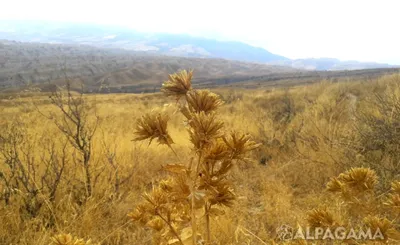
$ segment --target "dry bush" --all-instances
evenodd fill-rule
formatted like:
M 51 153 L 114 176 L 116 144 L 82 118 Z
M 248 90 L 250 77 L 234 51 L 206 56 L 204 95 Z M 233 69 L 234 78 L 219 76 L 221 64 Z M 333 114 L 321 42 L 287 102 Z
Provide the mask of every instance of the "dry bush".
M 353 168 L 333 178 L 327 184 L 327 190 L 333 194 L 332 199 L 341 200 L 336 207 L 332 206 L 337 212 L 340 217 L 336 218 L 342 220 L 340 226 L 345 227 L 350 227 L 355 228 L 364 226 L 370 228 L 374 231 L 379 228 L 385 239 L 380 243 L 385 243 L 389 241 L 396 244 L 400 239 L 400 233 L 399 229 L 400 221 L 398 214 L 398 205 L 395 200 L 398 182 L 392 182 L 392 194 L 380 193 L 377 188 L 379 180 L 375 171 L 368 168 Z M 310 220 L 313 215 L 309 215 Z
M 364 107 L 359 111 L 357 129 L 359 141 L 357 145 L 360 153 L 364 156 L 364 161 L 379 174 L 379 176 L 389 183 L 391 181 L 400 177 L 400 153 L 399 155 L 400 146 L 400 76 L 396 75 L 391 77 L 383 78 L 388 80 L 384 87 L 383 91 L 379 92 L 375 91 L 373 95 L 367 98 Z
M 31 135 L 24 124 L 17 117 L 14 122 L 8 124 L 0 131 L 0 158 L 2 161 L 0 168 L 0 179 L 2 183 L 2 192 L 0 196 L 0 200 L 4 201 L 6 206 L 22 202 L 20 207 L 24 209 L 21 215 L 27 215 L 30 217 L 36 217 L 43 206 L 49 209 L 50 216 L 47 225 L 53 225 L 54 214 L 52 214 L 52 209 L 66 166 L 68 162 L 65 142 L 58 142 L 48 137 L 43 136 L 39 138 L 35 135 Z
M 92 141 L 93 137 L 96 132 L 99 121 L 99 117 L 96 115 L 96 111 L 92 109 L 84 97 L 83 91 L 79 95 L 75 95 L 71 90 L 70 83 L 67 81 L 65 90 L 57 88 L 50 97 L 51 104 L 57 107 L 60 113 L 60 115 L 53 113 L 48 118 L 53 121 L 63 135 L 64 134 L 72 146 L 80 153 L 81 157 L 78 161 L 82 162 L 85 172 L 85 179 L 86 197 L 90 197 L 92 195 L 93 181 L 94 176 L 91 167 L 92 146 L 93 142 Z M 94 119 L 91 121 L 90 115 L 94 113 Z

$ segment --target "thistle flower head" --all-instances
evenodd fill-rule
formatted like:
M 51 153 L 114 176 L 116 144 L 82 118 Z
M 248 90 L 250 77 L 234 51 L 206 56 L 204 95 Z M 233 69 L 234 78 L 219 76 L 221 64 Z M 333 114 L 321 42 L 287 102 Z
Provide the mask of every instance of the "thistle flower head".
M 384 204 L 388 206 L 393 209 L 396 213 L 400 214 L 400 194 L 390 194 L 388 197 L 388 199 Z
M 223 127 L 223 122 L 217 119 L 214 113 L 209 114 L 205 114 L 203 111 L 199 113 L 194 113 L 192 118 L 189 122 L 190 127 L 189 132 L 190 136 L 190 140 L 196 149 L 203 149 L 204 145 L 209 145 L 212 141 L 221 136 L 222 133 L 221 130 Z
M 392 193 L 400 195 L 400 181 L 394 181 L 393 183 L 392 181 L 391 188 Z
M 394 224 L 389 220 L 385 218 L 381 218 L 376 216 L 369 216 L 364 219 L 364 223 L 366 227 L 372 230 L 372 233 L 375 233 L 379 228 L 379 230 L 383 236 L 385 241 L 389 238 L 390 238 L 398 237 L 399 234 L 394 227 Z
M 339 179 L 342 183 L 351 188 L 354 190 L 364 191 L 368 191 L 373 190 L 375 186 L 378 182 L 378 179 L 376 173 L 372 170 L 368 168 L 353 168 L 339 175 Z
M 251 140 L 251 136 L 250 135 L 237 132 L 233 131 L 228 136 L 224 136 L 223 139 L 226 144 L 230 150 L 232 154 L 232 159 L 240 159 L 240 160 L 244 159 L 244 155 L 260 146 L 261 145 Z
M 168 133 L 167 129 L 167 125 L 169 117 L 167 115 L 159 113 L 151 113 L 143 116 L 139 119 L 137 121 L 136 129 L 135 133 L 136 137 L 133 141 L 139 141 L 149 139 L 149 143 L 150 145 L 153 139 L 157 139 L 159 144 L 164 144 L 169 145 L 173 143 L 172 139 Z
M 207 90 L 190 90 L 186 95 L 186 99 L 190 111 L 196 113 L 205 112 L 206 114 L 215 111 L 219 106 L 223 104 L 223 102 L 218 95 Z
M 161 231 L 165 226 L 165 225 L 164 221 L 160 218 L 158 217 L 156 217 L 152 219 L 146 223 L 146 227 L 147 226 L 157 231 Z
M 326 228 L 331 227 L 335 227 L 337 224 L 334 219 L 334 215 L 325 208 L 320 208 L 318 209 L 314 209 L 307 214 L 307 221 L 310 226 L 314 228 L 317 227 L 321 227 Z
M 392 181 L 392 186 L 391 191 L 392 193 L 388 195 L 388 199 L 387 200 L 384 204 L 388 206 L 393 209 L 394 212 L 400 214 L 400 181 L 394 181 L 393 183 Z
M 228 146 L 221 140 L 218 140 L 208 148 L 205 150 L 204 159 L 207 161 L 217 161 L 225 159 L 229 157 L 229 153 L 230 153 Z
M 51 238 L 52 242 L 51 245 L 89 245 L 94 244 L 90 241 L 92 240 L 84 241 L 83 239 L 79 239 L 75 237 L 74 237 L 70 234 L 59 234 Z
M 331 192 L 339 192 L 343 190 L 343 183 L 341 183 L 339 179 L 336 177 L 332 178 L 331 179 L 327 184 L 327 190 Z
M 182 71 L 172 74 L 169 75 L 169 77 L 168 81 L 165 81 L 162 85 L 161 91 L 168 96 L 174 96 L 178 99 L 192 89 L 192 85 L 191 82 L 193 74 L 193 70 L 189 71 L 183 70 Z
M 225 206 L 230 207 L 234 204 L 233 203 L 236 198 L 236 196 L 231 186 L 227 183 L 223 182 L 219 182 L 214 188 L 210 189 L 208 193 L 208 200 L 211 205 L 216 205 L 216 204 Z
M 149 213 L 152 213 L 154 209 L 153 208 L 152 206 L 147 203 L 143 203 L 143 204 L 138 205 L 135 209 L 128 214 L 128 218 L 129 216 L 132 220 L 137 221 L 143 224 L 145 224 L 150 220 Z

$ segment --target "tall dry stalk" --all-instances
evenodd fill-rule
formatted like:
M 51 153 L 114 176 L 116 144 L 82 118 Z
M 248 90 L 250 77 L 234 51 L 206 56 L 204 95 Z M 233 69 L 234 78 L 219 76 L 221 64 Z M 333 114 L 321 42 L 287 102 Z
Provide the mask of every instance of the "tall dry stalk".
M 171 178 L 162 183 L 151 192 L 144 195 L 145 202 L 137 207 L 129 216 L 136 220 L 158 231 L 169 244 L 187 244 L 188 240 L 193 244 L 198 244 L 199 240 L 205 238 L 206 244 L 211 244 L 211 217 L 225 214 L 222 207 L 231 207 L 235 198 L 233 184 L 229 179 L 229 174 L 236 161 L 244 160 L 247 153 L 258 147 L 248 134 L 226 130 L 223 122 L 219 119 L 217 110 L 223 103 L 218 95 L 207 90 L 193 90 L 191 83 L 193 72 L 182 71 L 169 76 L 169 80 L 163 84 L 162 90 L 166 96 L 173 96 L 177 99 L 179 110 L 185 118 L 195 164 L 182 162 L 166 165 L 165 169 L 170 173 Z M 167 130 L 169 116 L 162 113 L 151 112 L 138 119 L 134 140 L 156 140 L 159 144 L 168 146 L 178 157 L 172 146 L 173 141 Z M 201 214 L 205 218 L 205 234 L 200 233 L 198 227 L 198 218 Z M 184 97 L 184 101 L 179 100 Z

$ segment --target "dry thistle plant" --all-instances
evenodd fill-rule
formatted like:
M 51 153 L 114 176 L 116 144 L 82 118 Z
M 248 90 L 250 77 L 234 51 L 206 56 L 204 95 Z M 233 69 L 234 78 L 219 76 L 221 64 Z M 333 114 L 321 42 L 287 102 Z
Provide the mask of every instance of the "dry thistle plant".
M 375 190 L 378 183 L 378 178 L 376 172 L 368 168 L 360 168 L 352 168 L 336 177 L 332 178 L 327 184 L 327 190 L 335 194 L 339 194 L 347 211 L 347 215 L 350 222 L 357 223 L 365 216 L 375 214 L 381 207 L 381 203 L 375 197 Z
M 224 215 L 223 207 L 231 207 L 235 198 L 234 187 L 229 178 L 230 171 L 236 162 L 245 160 L 246 154 L 259 146 L 247 134 L 236 132 L 227 133 L 224 127 L 224 123 L 219 119 L 217 110 L 223 103 L 219 96 L 207 90 L 193 90 L 191 82 L 193 72 L 183 71 L 170 75 L 168 81 L 164 82 L 161 90 L 167 96 L 174 96 L 179 101 L 183 96 L 186 100 L 178 102 L 178 107 L 185 118 L 193 153 L 192 161 L 165 165 L 164 169 L 170 173 L 170 178 L 159 183 L 151 192 L 144 194 L 144 202 L 128 215 L 133 219 L 140 222 L 158 232 L 161 238 L 161 244 L 199 244 L 201 240 L 205 239 L 205 244 L 211 244 L 211 230 L 210 217 Z M 180 160 L 172 146 L 173 141 L 167 130 L 168 117 L 160 114 L 147 114 L 137 121 L 136 136 L 135 140 L 150 140 L 157 139 L 158 143 L 167 145 Z M 204 217 L 205 229 L 198 229 L 200 217 Z
M 400 182 L 396 181 L 392 182 L 391 193 L 386 196 L 382 194 L 378 195 L 375 191 L 378 182 L 378 178 L 375 172 L 368 168 L 353 168 L 333 178 L 327 183 L 327 190 L 334 193 L 341 193 L 340 198 L 345 202 L 340 202 L 348 208 L 343 214 L 347 216 L 345 219 L 350 219 L 350 224 L 354 227 L 365 227 L 375 231 L 379 228 L 385 239 L 382 243 L 390 241 L 400 241 L 400 232 L 397 230 L 399 226 L 400 188 Z M 316 224 L 315 220 L 322 215 L 317 215 L 314 210 L 308 221 Z M 384 205 L 394 212 L 393 213 L 387 212 L 383 207 Z
M 327 183 L 327 190 L 331 192 L 340 194 L 341 196 L 346 202 L 350 209 L 354 209 L 350 212 L 353 214 L 368 213 L 373 212 L 377 204 L 375 198 L 373 198 L 375 195 L 374 189 L 378 183 L 378 178 L 375 172 L 368 168 L 353 168 L 333 178 Z

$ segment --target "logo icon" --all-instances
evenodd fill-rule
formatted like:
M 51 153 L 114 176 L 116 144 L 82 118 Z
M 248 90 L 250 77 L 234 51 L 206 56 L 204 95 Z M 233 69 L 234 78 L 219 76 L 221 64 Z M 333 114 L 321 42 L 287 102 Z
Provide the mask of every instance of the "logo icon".
M 286 241 L 294 239 L 293 238 L 294 229 L 291 226 L 287 225 L 281 225 L 280 227 L 276 229 L 277 237 L 279 239 L 282 241 Z

